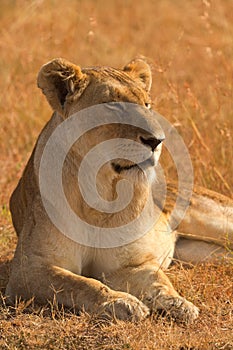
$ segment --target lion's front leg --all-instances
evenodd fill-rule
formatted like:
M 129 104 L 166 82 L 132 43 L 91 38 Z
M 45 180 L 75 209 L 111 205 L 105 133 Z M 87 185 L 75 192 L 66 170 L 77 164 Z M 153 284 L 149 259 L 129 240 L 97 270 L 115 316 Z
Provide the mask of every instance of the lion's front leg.
M 191 323 L 197 318 L 199 311 L 197 307 L 177 293 L 168 278 L 155 261 L 141 265 L 138 267 L 129 267 L 120 270 L 113 274 L 106 276 L 106 280 L 105 283 L 114 289 L 128 292 L 140 299 L 149 308 L 151 312 L 164 312 L 178 322 L 185 323 Z
M 119 319 L 136 321 L 141 320 L 148 316 L 149 310 L 144 304 L 135 297 L 127 293 L 112 290 L 99 281 L 75 274 L 65 269 L 55 266 L 45 266 L 41 265 L 36 267 L 31 266 L 29 271 L 25 270 L 16 274 L 13 272 L 7 287 L 6 294 L 12 302 L 16 297 L 20 297 L 27 299 L 34 297 L 37 302 L 42 303 L 56 300 L 56 302 L 76 311 L 84 310 L 89 313 L 94 313 L 109 318 L 113 317 Z

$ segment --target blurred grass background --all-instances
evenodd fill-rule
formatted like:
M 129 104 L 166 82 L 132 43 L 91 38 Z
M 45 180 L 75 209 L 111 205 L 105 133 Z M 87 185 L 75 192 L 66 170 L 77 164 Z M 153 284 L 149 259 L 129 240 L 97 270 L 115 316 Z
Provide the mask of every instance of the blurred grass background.
M 9 197 L 17 182 L 29 157 L 39 132 L 51 115 L 50 107 L 36 85 L 36 78 L 41 65 L 55 57 L 63 57 L 82 66 L 105 65 L 121 67 L 136 56 L 144 55 L 153 68 L 153 81 L 152 94 L 153 108 L 175 125 L 182 136 L 190 152 L 194 168 L 196 184 L 202 185 L 232 197 L 233 193 L 233 51 L 233 0 L 156 0 L 135 1 L 131 0 L 60 0 L 0 0 L 0 112 L 0 166 L 1 170 L 0 183 L 0 221 L 1 267 L 5 267 L 5 261 L 12 257 L 16 241 L 11 223 L 8 205 Z M 189 333 L 188 342 L 185 343 L 186 335 L 177 328 L 162 327 L 162 320 L 157 326 L 146 323 L 134 339 L 135 330 L 134 326 L 120 326 L 99 332 L 90 320 L 84 319 L 79 325 L 80 336 L 88 343 L 85 333 L 91 326 L 97 336 L 91 340 L 103 342 L 106 337 L 106 349 L 160 349 L 198 350 L 213 349 L 231 349 L 230 330 L 232 326 L 232 292 L 229 288 L 232 278 L 232 266 L 218 269 L 197 268 L 187 272 L 174 269 L 170 273 L 177 288 L 194 301 L 198 299 L 202 306 L 202 321 Z M 72 342 L 76 319 L 68 329 L 69 318 L 60 318 L 60 323 L 49 321 L 36 315 L 28 316 L 18 314 L 16 309 L 18 327 L 5 321 L 5 331 L 10 340 L 0 349 L 32 349 L 35 335 L 26 337 L 33 329 L 33 325 L 45 324 L 41 331 L 45 338 L 46 348 L 69 348 L 73 343 L 76 349 L 85 347 Z M 163 162 L 169 174 L 174 175 L 174 170 L 171 165 L 166 164 L 169 157 L 165 150 L 163 157 Z M 0 286 L 7 283 L 0 267 Z M 4 309 L 3 320 L 8 320 L 10 310 Z M 192 347 L 186 344 L 199 344 L 213 344 L 210 346 Z M 157 346 L 153 337 L 154 331 L 159 335 Z M 61 333 L 64 337 L 63 342 L 57 343 L 57 338 Z M 169 342 L 165 345 L 161 337 L 165 337 Z M 210 274 L 213 280 L 205 280 Z M 70 341 L 63 343 L 68 335 Z M 50 335 L 46 338 L 47 329 Z M 225 299 L 230 302 L 225 305 Z M 227 308 L 226 314 L 221 314 Z
M 137 55 L 144 55 L 153 68 L 153 85 L 152 92 L 153 108 L 163 115 L 173 123 L 182 135 L 189 149 L 194 166 L 196 183 L 232 196 L 233 174 L 233 143 L 232 139 L 233 121 L 233 100 L 232 96 L 233 72 L 233 0 L 216 1 L 199 0 L 193 1 L 173 0 L 147 1 L 141 2 L 129 0 L 125 1 L 120 0 L 108 1 L 77 0 L 61 1 L 44 0 L 26 1 L 1 0 L 0 7 L 1 34 L 0 39 L 0 87 L 1 133 L 0 137 L 1 157 L 0 165 L 2 170 L 0 186 L 1 203 L 7 205 L 9 196 L 17 181 L 28 158 L 39 132 L 51 114 L 50 108 L 36 85 L 37 74 L 42 64 L 55 57 L 63 57 L 82 66 L 95 65 L 107 65 L 121 67 Z

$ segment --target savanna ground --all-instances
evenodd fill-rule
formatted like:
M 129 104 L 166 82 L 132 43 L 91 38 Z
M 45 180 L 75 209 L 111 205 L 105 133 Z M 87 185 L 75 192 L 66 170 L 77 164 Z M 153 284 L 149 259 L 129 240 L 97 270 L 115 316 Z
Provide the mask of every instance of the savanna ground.
M 154 316 L 142 323 L 134 324 L 122 322 L 104 323 L 86 314 L 77 316 L 52 304 L 45 307 L 20 302 L 13 308 L 5 305 L 4 292 L 10 267 L 10 263 L 16 244 L 16 237 L 12 227 L 8 204 L 9 197 L 21 174 L 40 130 L 51 114 L 50 108 L 36 85 L 37 72 L 42 64 L 55 57 L 64 57 L 81 65 L 109 65 L 120 67 L 136 56 L 144 55 L 152 65 L 154 82 L 152 90 L 153 107 L 175 125 L 185 141 L 193 162 L 196 183 L 232 197 L 233 193 L 233 48 L 233 0 L 198 0 L 194 1 L 172 0 L 145 1 L 121 0 L 106 1 L 102 0 L 22 1 L 0 0 L 0 91 L 1 124 L 0 143 L 1 151 L 0 166 L 1 170 L 0 187 L 1 220 L 0 227 L 0 285 L 2 296 L 0 307 L 0 349 L 175 349 L 180 350 L 233 349 L 233 268 L 231 263 L 218 266 L 208 265 L 187 268 L 172 265 L 168 273 L 178 291 L 199 306 L 201 311 L 199 319 L 189 328 L 179 326 L 161 317 Z M 173 166 L 166 166 L 166 173 L 174 174 Z M 163 158 L 169 158 L 165 151 Z

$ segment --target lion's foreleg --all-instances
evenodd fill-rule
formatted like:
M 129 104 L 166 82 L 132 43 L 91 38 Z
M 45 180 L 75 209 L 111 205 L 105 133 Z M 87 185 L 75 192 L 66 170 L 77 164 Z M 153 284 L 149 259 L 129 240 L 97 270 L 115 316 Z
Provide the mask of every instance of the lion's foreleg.
M 18 284 L 16 280 L 11 280 L 7 288 L 6 292 L 13 300 L 15 296 L 22 297 L 27 299 L 33 297 L 40 303 L 55 302 L 66 307 L 71 308 L 77 312 L 84 310 L 89 313 L 94 313 L 109 317 L 114 317 L 125 320 L 139 320 L 145 318 L 149 313 L 148 308 L 135 297 L 126 293 L 112 290 L 100 281 L 75 274 L 65 269 L 55 266 L 45 266 L 41 265 L 34 268 L 31 265 L 27 280 L 23 281 L 28 285 L 23 284 L 22 281 Z
M 143 301 L 143 303 L 147 305 L 151 312 L 165 312 L 173 318 L 180 322 L 190 323 L 198 316 L 198 308 L 177 293 L 168 278 L 155 261 L 150 262 L 137 267 L 129 267 L 120 270 L 113 274 L 106 276 L 106 284 L 112 288 L 118 290 L 122 290 L 130 293 Z

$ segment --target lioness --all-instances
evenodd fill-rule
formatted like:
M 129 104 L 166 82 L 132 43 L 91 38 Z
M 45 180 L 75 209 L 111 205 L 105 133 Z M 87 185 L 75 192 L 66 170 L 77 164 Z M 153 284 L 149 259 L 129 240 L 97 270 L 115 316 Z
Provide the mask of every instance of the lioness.
M 35 297 L 36 301 L 43 303 L 56 299 L 58 303 L 78 311 L 83 309 L 88 312 L 111 316 L 124 320 L 140 320 L 145 318 L 152 312 L 164 311 L 179 322 L 192 322 L 198 315 L 198 308 L 177 293 L 163 270 L 168 267 L 174 255 L 183 261 L 199 262 L 217 258 L 229 254 L 233 241 L 233 202 L 228 198 L 203 189 L 195 189 L 189 208 L 184 219 L 175 232 L 171 232 L 167 220 L 170 204 L 166 206 L 162 215 L 157 205 L 152 202 L 152 187 L 164 135 L 146 111 L 150 104 L 151 72 L 149 65 L 141 59 L 133 60 L 121 70 L 108 67 L 92 67 L 83 69 L 61 58 L 49 62 L 42 67 L 38 75 L 38 85 L 45 95 L 54 112 L 51 118 L 41 133 L 21 179 L 10 200 L 10 206 L 14 227 L 19 237 L 6 294 L 12 302 L 17 297 L 28 298 Z M 143 235 L 126 244 L 108 248 L 83 245 L 69 238 L 52 223 L 45 209 L 39 186 L 39 169 L 43 152 L 47 142 L 57 127 L 75 113 L 91 106 L 113 102 L 125 102 L 140 106 L 144 110 L 141 114 L 149 128 L 149 132 L 133 125 L 112 123 L 94 128 L 83 134 L 71 148 L 65 160 L 62 179 L 66 197 L 73 211 L 86 222 L 92 225 L 109 229 L 123 225 L 137 218 L 148 199 L 150 204 L 148 213 L 159 212 L 155 226 Z M 144 169 L 130 160 L 118 158 L 106 162 L 99 170 L 96 183 L 100 196 L 110 202 L 117 198 L 117 183 L 122 180 L 133 181 L 134 193 L 132 201 L 123 209 L 114 213 L 107 213 L 93 209 L 84 200 L 77 183 L 77 174 L 84 156 L 96 145 L 112 138 L 129 139 L 143 145 L 151 155 L 143 163 Z M 174 203 L 174 193 L 172 185 L 168 192 L 168 196 Z M 63 218 L 62 206 L 55 214 Z M 109 108 L 118 109 L 113 103 Z M 69 227 L 68 217 L 66 223 Z M 146 174 L 151 175 L 146 179 Z

